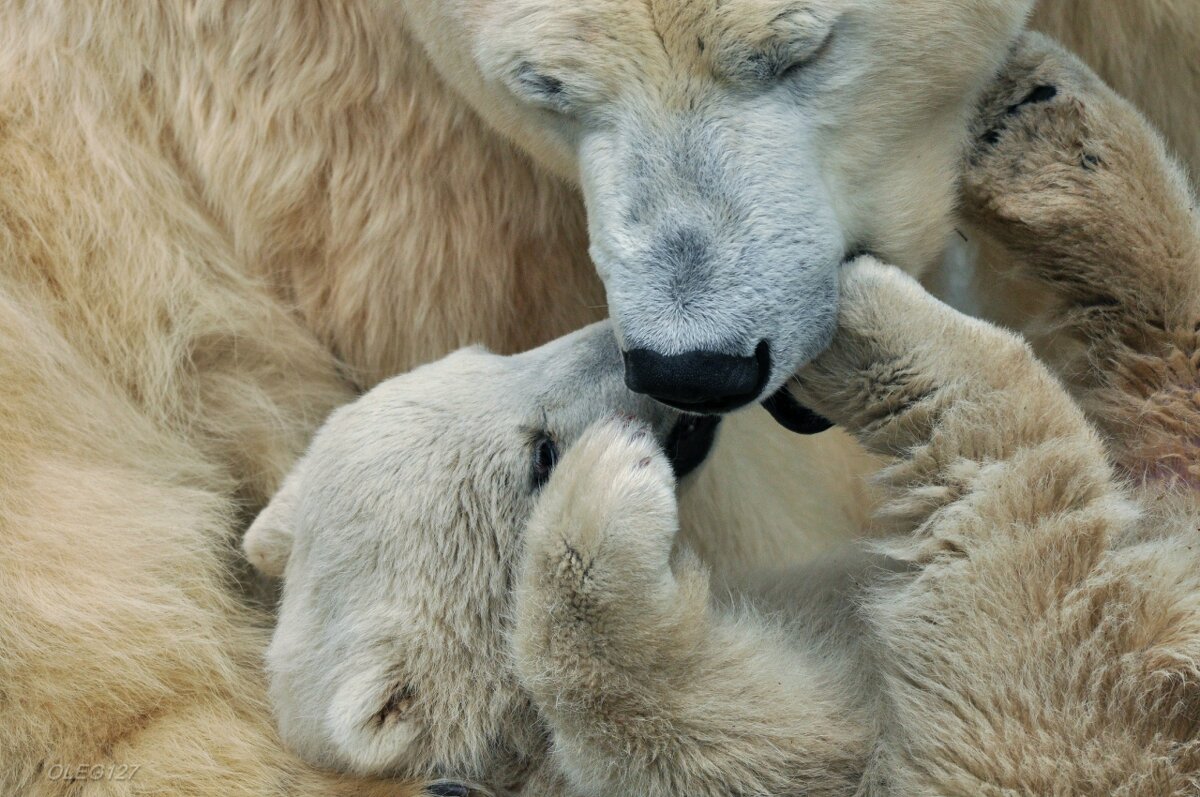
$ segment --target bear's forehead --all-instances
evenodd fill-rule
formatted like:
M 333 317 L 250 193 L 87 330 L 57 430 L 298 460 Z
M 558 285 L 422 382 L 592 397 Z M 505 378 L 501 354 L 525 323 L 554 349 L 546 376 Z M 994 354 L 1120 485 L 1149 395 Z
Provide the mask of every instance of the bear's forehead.
M 494 45 L 514 50 L 513 57 L 529 60 L 538 71 L 587 72 L 594 78 L 665 85 L 689 77 L 727 74 L 747 58 L 782 47 L 807 45 L 810 39 L 823 37 L 830 23 L 854 0 L 632 0 L 582 0 L 570 4 L 555 0 L 524 0 L 500 5 L 487 29 L 504 33 L 487 38 Z

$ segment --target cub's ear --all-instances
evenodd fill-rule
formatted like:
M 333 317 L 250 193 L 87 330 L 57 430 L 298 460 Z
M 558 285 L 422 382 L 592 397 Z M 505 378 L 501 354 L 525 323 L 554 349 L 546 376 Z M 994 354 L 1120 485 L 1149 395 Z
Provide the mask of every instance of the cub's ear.
M 300 497 L 300 476 L 298 468 L 287 477 L 279 490 L 250 526 L 243 539 L 242 546 L 245 555 L 252 565 L 264 575 L 277 578 L 283 575 L 292 547 L 294 536 L 294 517 Z
M 379 654 L 387 647 L 374 646 L 351 657 L 358 659 L 350 676 L 336 688 L 325 719 L 330 737 L 342 759 L 341 763 L 351 771 L 362 774 L 378 774 L 396 769 L 409 761 L 410 748 L 419 736 L 421 725 L 414 710 L 416 696 L 412 689 L 396 672 L 395 664 Z

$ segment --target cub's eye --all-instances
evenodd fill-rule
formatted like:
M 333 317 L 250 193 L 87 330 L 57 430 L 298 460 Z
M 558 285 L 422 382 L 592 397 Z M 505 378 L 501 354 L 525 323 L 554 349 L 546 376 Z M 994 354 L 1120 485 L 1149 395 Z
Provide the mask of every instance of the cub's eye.
M 547 433 L 543 433 L 534 440 L 532 455 L 532 483 L 534 491 L 540 489 L 548 480 L 559 459 L 559 454 L 557 446 L 551 437 Z

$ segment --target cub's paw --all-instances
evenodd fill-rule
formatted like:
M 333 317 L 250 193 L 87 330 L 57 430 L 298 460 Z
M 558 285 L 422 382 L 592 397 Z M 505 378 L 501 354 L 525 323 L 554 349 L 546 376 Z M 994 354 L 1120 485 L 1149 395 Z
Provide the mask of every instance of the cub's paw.
M 928 339 L 943 323 L 941 305 L 914 279 L 896 267 L 885 264 L 870 256 L 863 256 L 842 267 L 839 276 L 839 310 L 837 331 L 828 353 L 834 356 L 818 355 L 817 362 L 828 359 L 845 360 L 844 367 L 868 367 L 882 359 L 909 352 L 913 344 Z
M 671 467 L 649 429 L 640 423 L 617 420 L 596 423 L 570 448 L 543 491 L 527 529 L 525 558 L 515 591 L 515 619 L 511 639 L 513 659 L 522 684 L 543 712 L 589 713 L 612 685 L 613 673 L 628 673 L 656 657 L 655 648 L 670 636 L 682 589 L 672 568 L 671 552 L 677 529 L 675 482 Z
M 665 565 L 676 531 L 675 479 L 669 462 L 648 426 L 628 419 L 614 419 L 597 423 L 583 433 L 577 443 L 568 450 L 538 500 L 528 531 L 531 550 L 536 541 L 555 550 L 569 549 L 590 562 L 598 558 L 619 558 Z
M 576 607 L 620 606 L 636 603 L 670 580 L 669 558 L 677 529 L 675 481 L 671 466 L 649 428 L 639 422 L 612 420 L 593 425 L 567 452 L 539 498 L 526 532 L 526 589 L 544 598 L 552 594 Z
M 1092 248 L 1099 242 L 1120 246 L 1122 237 L 1140 237 L 1148 220 L 1153 225 L 1157 206 L 1174 198 L 1176 188 L 1161 141 L 1137 111 L 1103 84 L 1081 61 L 1045 37 L 1028 33 L 1017 45 L 1004 69 L 984 97 L 972 129 L 973 141 L 963 176 L 964 210 L 967 218 L 1021 251 L 1050 246 L 1073 251 Z

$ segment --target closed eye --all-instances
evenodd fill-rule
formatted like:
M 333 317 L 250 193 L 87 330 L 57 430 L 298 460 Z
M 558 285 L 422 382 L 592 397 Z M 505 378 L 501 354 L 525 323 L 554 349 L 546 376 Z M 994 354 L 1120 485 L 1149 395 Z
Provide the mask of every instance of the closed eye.
M 553 76 L 539 71 L 530 62 L 522 62 L 517 69 L 513 80 L 517 92 L 522 96 L 545 109 L 565 114 L 570 111 L 568 98 L 563 81 Z
M 777 77 L 782 80 L 796 75 L 811 66 L 827 53 L 834 37 L 832 30 L 817 47 L 801 57 L 786 65 L 777 72 Z

